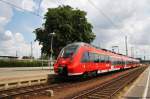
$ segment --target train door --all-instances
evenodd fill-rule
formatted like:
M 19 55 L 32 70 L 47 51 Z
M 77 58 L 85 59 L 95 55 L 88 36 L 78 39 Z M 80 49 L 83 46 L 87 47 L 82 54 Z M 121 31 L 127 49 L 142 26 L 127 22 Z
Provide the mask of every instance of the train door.
M 110 61 L 110 57 L 109 56 L 105 56 L 106 69 L 109 70 L 111 67 Z
M 109 57 L 110 63 L 110 67 L 109 71 L 112 71 L 114 67 L 113 62 L 113 57 L 111 56 Z
M 84 72 L 88 72 L 91 65 L 91 62 L 89 52 L 86 51 L 85 53 L 84 51 L 81 62 L 81 67 L 83 67 L 83 70 Z
M 123 61 L 125 62 L 124 67 L 125 68 L 127 68 L 127 60 Z
M 125 59 L 122 58 L 123 70 L 126 66 L 126 62 Z
M 122 68 L 120 69 L 124 69 L 125 63 L 126 62 L 122 59 L 124 58 L 121 58 Z
M 117 67 L 116 69 L 117 63 L 117 59 L 115 57 L 111 57 L 111 68 L 108 70 L 113 71 L 117 69 Z
M 94 61 L 93 68 L 94 72 L 96 70 L 97 71 L 99 67 L 99 54 L 95 53 Z
M 105 55 L 100 55 L 100 65 L 99 63 L 100 66 L 99 67 L 100 71 L 106 71 L 107 69 L 107 67 L 105 59 L 106 59 Z
M 88 52 L 86 53 L 88 57 L 88 61 L 85 68 L 87 72 L 95 71 L 96 70 L 98 65 L 97 58 L 97 54 L 96 53 Z
M 94 63 L 94 59 L 95 59 L 94 53 L 88 52 L 89 58 L 89 63 L 87 65 L 86 70 L 89 72 L 93 70 Z

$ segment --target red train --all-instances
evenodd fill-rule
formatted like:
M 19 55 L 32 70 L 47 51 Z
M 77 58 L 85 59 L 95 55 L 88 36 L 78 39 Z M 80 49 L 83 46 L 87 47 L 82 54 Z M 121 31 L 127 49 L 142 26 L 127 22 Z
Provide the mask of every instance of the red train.
M 105 49 L 102 49 L 98 48 L 86 43 L 82 43 L 82 42 L 80 43 L 73 43 L 68 45 L 62 49 L 57 59 L 57 60 L 54 65 L 54 70 L 56 74 L 61 75 L 67 76 L 80 75 L 91 73 L 96 73 L 94 74 L 100 73 L 112 71 L 117 70 L 139 66 L 139 60 L 123 55 L 115 53 Z

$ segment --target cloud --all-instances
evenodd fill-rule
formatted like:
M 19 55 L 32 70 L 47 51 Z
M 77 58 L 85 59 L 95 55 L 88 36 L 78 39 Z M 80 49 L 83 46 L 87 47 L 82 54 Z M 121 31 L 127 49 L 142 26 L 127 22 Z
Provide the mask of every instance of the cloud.
M 28 11 L 34 11 L 35 10 L 35 6 L 36 6 L 34 1 L 32 0 L 23 0 L 22 3 L 22 8 Z
M 3 41 L 8 40 L 14 39 L 13 38 L 13 36 L 11 32 L 9 31 L 5 31 L 5 32 L 1 40 L 5 40 Z
M 1 9 L 0 10 L 0 33 L 3 33 L 1 32 L 5 29 L 4 28 L 6 25 L 11 19 L 13 15 L 13 11 L 12 11 L 11 7 L 6 4 L 2 2 L 0 2 Z
M 141 48 L 143 48 L 142 51 L 145 47 L 145 50 L 148 50 L 148 47 L 146 47 L 150 45 L 149 33 L 150 29 L 149 27 L 150 25 L 150 17 L 149 19 L 150 13 L 149 14 L 150 8 L 150 1 L 148 0 L 104 0 L 75 0 L 77 1 L 71 0 L 63 0 L 59 1 L 49 0 L 43 0 L 42 5 L 42 9 L 44 14 L 47 10 L 47 8 L 51 8 L 59 6 L 60 4 L 73 6 L 71 7 L 76 8 L 78 8 L 87 12 L 87 17 L 89 22 L 94 26 L 93 30 L 96 35 L 96 39 L 94 40 L 93 44 L 98 45 L 100 45 L 105 48 L 111 49 L 111 46 L 117 45 L 120 49 L 120 52 L 125 54 L 125 36 L 129 37 L 128 38 L 128 43 L 129 53 L 131 53 L 130 47 Z
M 59 4 L 58 4 L 57 0 L 42 0 L 41 4 L 42 14 L 43 15 L 47 12 L 47 8 L 54 8 L 58 7 Z
M 31 44 L 30 42 L 26 42 L 22 34 L 20 33 L 12 33 L 12 32 L 8 30 L 6 31 L 5 32 L 3 38 L 4 39 L 0 39 L 0 47 L 1 45 L 0 52 L 1 52 L 0 55 L 10 55 L 15 56 L 16 54 L 16 50 L 18 53 L 19 57 L 24 56 L 30 56 L 31 54 Z M 32 45 L 33 51 L 33 56 L 37 58 L 38 57 L 40 57 L 40 52 L 41 46 L 37 43 L 39 42 L 31 42 L 34 44 Z
M 21 33 L 13 33 L 13 32 L 9 30 L 5 30 L 6 25 L 10 22 L 11 22 L 12 18 L 14 14 L 13 11 L 13 7 L 3 2 L 0 2 L 1 9 L 0 10 L 0 55 L 10 55 L 14 56 L 16 55 L 16 51 L 17 51 L 19 56 L 27 56 L 31 55 L 31 45 L 29 41 L 28 44 Z M 34 0 L 8 0 L 10 1 L 6 1 L 18 7 L 20 7 L 28 11 L 34 11 L 35 9 L 34 10 L 35 4 L 36 3 L 32 1 Z M 34 54 L 32 54 L 36 57 L 39 57 L 40 56 L 39 52 L 40 54 L 40 48 L 41 48 L 39 44 L 38 46 L 38 42 L 33 42 L 33 46 L 37 49 L 35 51 L 34 49 Z M 15 10 L 22 11 L 22 10 L 15 8 Z
M 34 11 L 36 7 L 36 6 L 35 2 L 32 0 L 3 0 L 6 1 L 8 3 L 12 4 L 15 9 L 21 11 L 22 11 L 22 9 L 26 10 L 27 11 Z M 12 6 L 11 5 L 11 7 L 12 7 Z M 20 8 L 21 8 L 21 9 L 20 10 Z
M 42 0 L 41 6 L 40 7 L 43 15 L 47 12 L 47 8 L 53 8 L 57 7 L 61 4 L 65 5 L 69 5 L 73 7 L 74 8 L 78 8 L 87 12 L 87 16 L 86 16 L 89 22 L 94 26 L 93 30 L 97 37 L 93 43 L 93 44 L 97 45 L 101 45 L 102 47 L 111 49 L 111 46 L 118 45 L 121 53 L 125 53 L 125 45 L 124 40 L 126 35 L 128 38 L 128 46 L 129 48 L 134 47 L 142 52 L 145 48 L 146 52 L 149 52 L 148 47 L 150 43 L 149 37 L 150 15 L 149 10 L 150 12 L 150 1 L 148 0 L 96 0 L 89 0 L 92 1 L 86 0 Z M 0 39 L 4 39 L 6 41 L 12 41 L 11 44 L 18 42 L 22 42 L 21 45 L 17 45 L 28 49 L 28 54 L 30 51 L 30 47 L 26 47 L 30 45 L 31 44 L 26 44 L 25 41 L 26 41 L 21 33 L 13 33 L 10 31 L 6 31 L 5 28 L 6 24 L 10 22 L 11 19 L 14 14 L 11 6 L 5 4 L 1 2 L 0 3 L 1 8 L 0 11 Z M 29 11 L 33 11 L 34 13 L 38 7 L 38 3 L 33 1 L 34 0 L 9 0 L 9 2 L 10 2 Z M 0 53 L 4 52 L 5 51 L 0 51 Z M 16 9 L 14 9 L 20 11 L 22 10 Z M 139 49 L 142 48 L 144 49 Z M 129 52 L 130 54 L 130 49 Z

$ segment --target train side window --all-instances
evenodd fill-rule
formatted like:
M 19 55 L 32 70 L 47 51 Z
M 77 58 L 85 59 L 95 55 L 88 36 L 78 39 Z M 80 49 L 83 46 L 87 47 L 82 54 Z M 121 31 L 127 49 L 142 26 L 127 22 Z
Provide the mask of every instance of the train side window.
M 105 54 L 104 57 L 104 62 L 107 62 L 108 58 Z
M 125 61 L 125 65 L 127 65 L 127 61 Z
M 118 65 L 121 65 L 121 61 L 122 60 L 118 59 Z
M 82 57 L 82 60 L 80 61 L 85 62 L 89 62 L 90 60 L 89 56 L 89 52 L 85 52 Z
M 94 62 L 97 63 L 99 62 L 99 55 L 95 53 L 95 58 Z
M 129 61 L 126 61 L 127 66 L 129 63 Z
M 119 59 L 119 65 L 122 65 L 122 61 L 123 60 Z
M 105 62 L 105 56 L 104 55 L 100 55 L 101 57 L 100 63 L 101 61 L 102 63 Z
M 112 56 L 111 59 L 112 65 L 114 65 L 114 58 Z
M 125 62 L 122 58 L 122 65 L 125 65 Z
M 99 62 L 101 62 L 101 56 L 102 55 L 98 54 Z
M 112 63 L 113 65 L 117 65 L 117 59 L 113 58 L 112 59 Z
M 105 56 L 105 62 L 108 63 L 110 62 L 110 57 L 109 56 Z
M 94 61 L 94 57 L 93 53 L 90 53 L 89 51 L 89 61 L 92 62 Z
M 95 62 L 96 57 L 95 53 L 90 53 L 92 54 L 91 61 L 94 62 Z
M 113 60 L 113 57 L 109 57 L 109 60 L 112 64 Z

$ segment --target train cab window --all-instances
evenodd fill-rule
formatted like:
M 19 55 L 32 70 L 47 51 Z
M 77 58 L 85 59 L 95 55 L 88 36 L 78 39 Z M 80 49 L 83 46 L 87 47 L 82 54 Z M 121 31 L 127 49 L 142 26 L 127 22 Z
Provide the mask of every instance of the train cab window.
M 89 62 L 90 61 L 89 56 L 89 52 L 85 52 L 82 57 L 81 62 Z
M 60 57 L 67 58 L 68 58 L 74 55 L 77 50 L 78 46 L 79 45 L 70 45 L 72 46 L 68 46 L 63 49 L 60 54 Z

